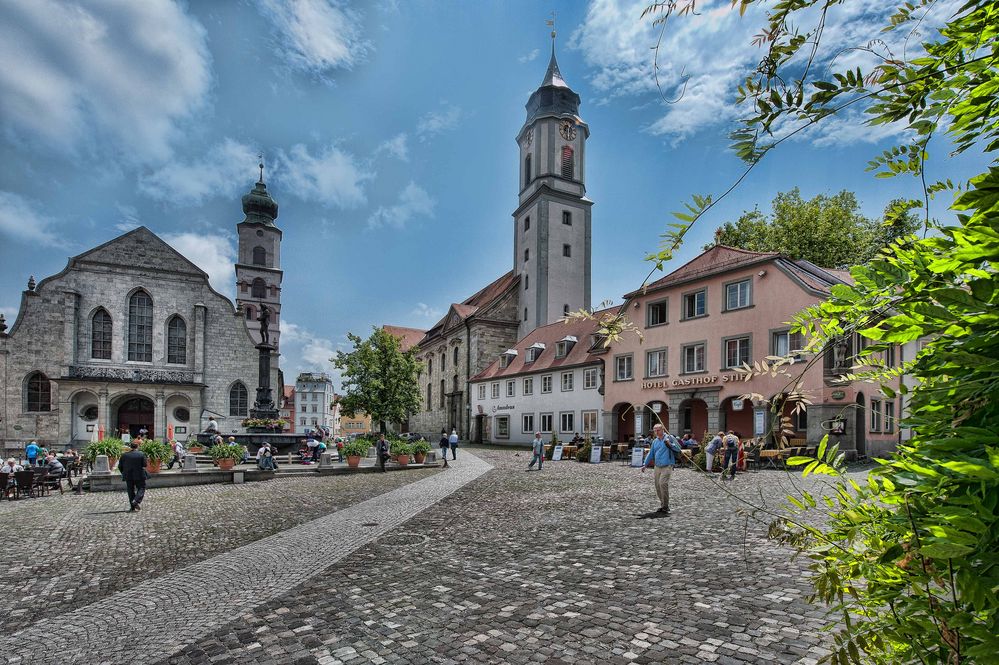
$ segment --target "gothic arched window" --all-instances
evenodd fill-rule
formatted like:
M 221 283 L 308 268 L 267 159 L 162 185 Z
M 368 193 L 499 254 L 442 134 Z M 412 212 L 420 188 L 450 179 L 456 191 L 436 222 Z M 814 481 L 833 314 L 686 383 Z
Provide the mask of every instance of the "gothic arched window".
M 453 350 L 453 363 L 455 367 L 456 368 L 457 368 L 459 361 L 459 349 L 456 345 Z
M 259 299 L 262 299 L 266 297 L 266 285 L 263 279 L 258 277 L 253 280 L 251 287 L 251 297 Z
M 440 381 L 440 408 L 444 409 L 445 405 L 445 380 L 442 378 Z
M 49 412 L 51 409 L 51 385 L 47 376 L 40 372 L 36 372 L 29 375 L 26 382 L 26 411 L 31 412 Z
M 561 173 L 562 177 L 569 179 L 574 179 L 574 163 L 573 156 L 574 154 L 572 148 L 568 146 L 564 146 L 562 149 L 562 154 Z
M 101 308 L 92 316 L 91 337 L 91 357 L 95 359 L 111 360 L 113 326 L 111 317 L 105 309 Z
M 524 187 L 526 187 L 530 184 L 532 177 L 532 159 L 530 154 L 527 154 L 524 161 Z
M 244 308 L 246 320 L 250 321 L 255 319 L 255 309 L 251 306 L 247 306 Z
M 264 247 L 260 246 L 255 246 L 252 251 L 252 261 L 253 265 L 266 266 L 266 251 Z
M 177 364 L 186 364 L 187 331 L 185 322 L 179 315 L 175 315 L 169 320 L 167 328 L 167 362 Z
M 237 382 L 230 387 L 229 398 L 229 416 L 246 416 L 248 413 L 248 392 L 245 386 L 242 382 Z
M 459 381 L 459 377 L 457 373 L 453 377 L 453 392 L 458 392 Z
M 426 390 L 426 410 L 428 411 L 432 410 L 432 384 L 428 383 Z
M 431 374 L 432 376 L 433 368 L 433 360 L 432 356 L 428 358 L 427 364 L 428 378 Z
M 127 359 L 131 361 L 152 362 L 153 305 L 150 297 L 145 291 L 139 290 L 130 297 L 129 304 L 128 337 L 128 350 Z
M 442 350 L 440 354 L 440 365 L 442 374 L 446 367 L 446 353 Z

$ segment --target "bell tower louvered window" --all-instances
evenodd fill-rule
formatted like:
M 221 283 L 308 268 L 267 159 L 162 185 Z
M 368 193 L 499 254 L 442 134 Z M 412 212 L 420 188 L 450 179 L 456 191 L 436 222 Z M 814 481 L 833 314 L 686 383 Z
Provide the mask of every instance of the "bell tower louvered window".
M 563 178 L 570 179 L 574 179 L 574 154 L 572 148 L 568 146 L 564 146 L 562 149 L 561 174 Z

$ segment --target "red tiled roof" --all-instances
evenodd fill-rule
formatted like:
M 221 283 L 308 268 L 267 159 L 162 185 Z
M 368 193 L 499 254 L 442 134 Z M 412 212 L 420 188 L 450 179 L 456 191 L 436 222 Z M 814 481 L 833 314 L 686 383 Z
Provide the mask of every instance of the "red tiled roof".
M 283 385 L 283 395 L 285 399 L 290 399 L 294 396 L 295 392 L 295 386 L 291 385 Z
M 511 270 L 498 278 L 465 300 L 461 303 L 452 304 L 445 316 L 427 331 L 421 343 L 437 336 L 443 329 L 452 308 L 463 321 L 488 306 L 519 282 L 519 276 Z
M 590 353 L 591 336 L 597 332 L 598 321 L 585 319 L 571 321 L 566 323 L 558 322 L 539 327 L 517 342 L 513 348 L 518 352 L 507 367 L 500 367 L 500 362 L 498 358 L 480 373 L 469 380 L 473 381 L 506 377 L 524 373 L 532 373 L 546 370 L 572 366 L 598 361 L 599 355 Z M 578 340 L 565 357 L 556 358 L 556 344 L 566 336 L 573 336 Z M 545 348 L 534 363 L 527 363 L 527 349 L 537 343 L 545 344 Z M 595 318 L 612 310 L 616 311 L 620 307 L 612 307 L 594 313 Z
M 772 252 L 754 252 L 724 245 L 716 245 L 665 276 L 648 285 L 646 290 L 651 291 L 678 283 L 705 277 L 714 274 L 725 272 L 766 260 L 779 257 L 780 253 Z M 624 295 L 626 299 L 640 294 L 640 289 Z
M 406 351 L 419 343 L 425 335 L 426 331 L 420 329 L 407 327 L 388 325 L 383 325 L 383 329 L 389 334 L 399 339 L 401 351 Z

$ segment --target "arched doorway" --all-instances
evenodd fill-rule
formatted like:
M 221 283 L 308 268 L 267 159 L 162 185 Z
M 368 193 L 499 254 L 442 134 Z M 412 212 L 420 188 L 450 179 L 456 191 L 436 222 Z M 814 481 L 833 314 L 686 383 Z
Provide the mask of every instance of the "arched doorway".
M 633 440 L 635 435 L 635 422 L 634 411 L 631 404 L 625 403 L 619 403 L 612 408 L 612 420 L 614 429 L 613 436 L 617 442 L 628 442 Z
M 694 438 L 700 441 L 704 436 L 707 431 L 708 421 L 707 405 L 703 400 L 694 398 L 685 400 L 679 405 L 679 434 L 689 434 Z
M 753 433 L 753 401 L 733 396 L 725 399 L 720 406 L 721 417 L 721 429 L 737 433 L 740 438 L 750 437 Z
M 116 422 L 119 433 L 128 432 L 133 438 L 139 435 L 142 429 L 147 430 L 149 437 L 153 435 L 154 413 L 154 404 L 150 399 L 139 396 L 130 396 L 121 401 L 117 409 Z
M 856 400 L 857 406 L 855 410 L 855 442 L 858 457 L 866 457 L 866 418 L 865 399 L 863 393 L 858 393 Z

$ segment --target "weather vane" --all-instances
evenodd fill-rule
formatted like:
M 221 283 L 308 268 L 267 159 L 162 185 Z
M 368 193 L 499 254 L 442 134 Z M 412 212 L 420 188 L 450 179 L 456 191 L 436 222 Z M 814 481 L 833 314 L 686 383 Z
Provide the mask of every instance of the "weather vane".
M 263 172 L 264 168 L 263 157 L 262 152 L 258 154 L 258 158 L 259 162 L 258 165 L 260 171 L 260 175 L 259 182 L 263 184 Z
M 552 18 L 550 20 L 546 20 L 546 24 L 552 28 L 551 33 L 551 38 L 553 42 L 553 47 L 556 36 L 555 24 L 556 16 L 556 12 L 553 10 L 551 13 Z

